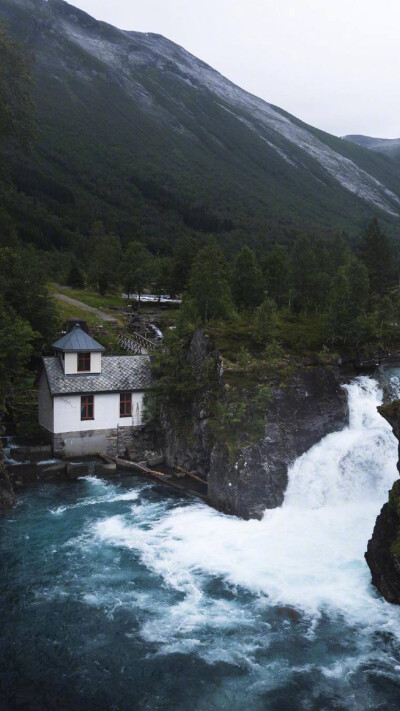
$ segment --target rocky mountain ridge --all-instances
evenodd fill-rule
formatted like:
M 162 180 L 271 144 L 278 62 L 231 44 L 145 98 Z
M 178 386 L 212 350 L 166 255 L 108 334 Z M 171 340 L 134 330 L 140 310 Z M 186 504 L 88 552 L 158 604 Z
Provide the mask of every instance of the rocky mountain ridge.
M 394 230 L 400 215 L 400 166 L 387 158 L 318 130 L 233 84 L 212 68 L 166 38 L 154 34 L 123 31 L 96 20 L 62 0 L 3 0 L 0 7 L 0 19 L 6 19 L 12 32 L 35 56 L 38 117 L 40 126 L 36 159 L 29 168 L 15 167 L 19 194 L 40 201 L 40 220 L 51 222 L 48 241 L 64 243 L 73 240 L 72 232 L 86 232 L 94 215 L 99 216 L 124 238 L 132 234 L 144 239 L 162 234 L 169 241 L 178 231 L 217 231 L 230 241 L 244 240 L 238 230 L 246 230 L 249 240 L 282 239 L 293 227 L 360 228 L 376 213 Z M 192 207 L 205 218 L 193 219 Z
M 392 139 L 377 138 L 361 135 L 347 135 L 342 138 L 358 145 L 369 149 L 370 150 L 390 157 L 396 159 L 400 158 L 400 138 Z

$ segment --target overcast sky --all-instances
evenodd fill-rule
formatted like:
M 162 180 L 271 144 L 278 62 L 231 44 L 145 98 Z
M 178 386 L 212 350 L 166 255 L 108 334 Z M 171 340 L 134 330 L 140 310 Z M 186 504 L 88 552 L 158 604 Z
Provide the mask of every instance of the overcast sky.
M 69 0 L 72 4 L 103 20 L 123 29 L 159 33 L 176 42 L 245 89 L 286 110 L 308 123 L 337 135 L 357 133 L 380 137 L 400 137 L 400 0 L 90 0 Z

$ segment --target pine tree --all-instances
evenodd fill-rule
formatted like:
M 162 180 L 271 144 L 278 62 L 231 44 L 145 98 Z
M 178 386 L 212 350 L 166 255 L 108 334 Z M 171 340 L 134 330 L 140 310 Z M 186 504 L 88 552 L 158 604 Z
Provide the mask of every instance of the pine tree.
M 171 275 L 171 290 L 174 296 L 176 294 L 180 294 L 187 289 L 189 281 L 190 273 L 198 248 L 197 242 L 191 237 L 184 236 L 178 239 L 173 249 Z
M 289 298 L 289 259 L 287 249 L 281 245 L 276 245 L 268 255 L 264 262 L 263 269 L 265 277 L 266 287 L 268 295 L 280 306 L 287 306 Z
M 202 322 L 222 318 L 227 318 L 233 313 L 233 308 L 230 287 L 228 279 L 228 270 L 226 262 L 221 252 L 213 240 L 209 245 L 199 251 L 192 268 L 189 283 L 189 292 L 193 299 Z
M 163 294 L 171 294 L 172 274 L 172 262 L 171 257 L 159 256 L 152 259 L 152 269 L 153 273 L 152 278 L 152 283 L 154 287 L 154 292 L 158 297 L 159 302 Z
M 305 235 L 301 235 L 294 243 L 290 258 L 290 276 L 291 298 L 291 305 L 296 312 L 305 311 L 312 311 L 318 303 L 319 288 L 318 290 L 320 276 L 318 272 L 315 250 L 309 237 Z
M 128 244 L 123 256 L 122 275 L 124 291 L 129 295 L 133 293 L 137 293 L 140 308 L 140 299 L 144 289 L 152 281 L 153 267 L 153 257 L 149 250 L 140 242 L 135 241 Z
M 362 335 L 363 319 L 366 315 L 369 296 L 369 284 L 367 270 L 363 263 L 352 255 L 345 265 L 341 267 L 332 282 L 329 296 L 328 315 L 328 330 L 332 343 L 342 342 L 346 344 L 357 345 Z
M 72 288 L 81 289 L 85 286 L 84 280 L 82 272 L 79 268 L 75 262 L 71 266 L 68 274 L 67 281 L 67 285 Z
M 255 326 L 255 337 L 258 342 L 265 344 L 277 335 L 277 327 L 278 323 L 277 308 L 275 303 L 272 299 L 265 297 L 263 303 L 256 309 Z
M 263 296 L 263 279 L 261 270 L 257 265 L 254 251 L 247 246 L 243 246 L 237 255 L 234 264 L 232 279 L 232 293 L 235 305 L 239 311 L 246 311 L 251 312 L 262 302 Z
M 122 256 L 121 244 L 119 237 L 111 233 L 107 233 L 102 222 L 95 222 L 92 228 L 89 243 L 90 247 L 88 276 L 90 282 L 103 296 L 109 288 L 117 286 L 120 280 L 120 275 Z
M 371 293 L 381 295 L 388 291 L 395 284 L 395 277 L 393 265 L 393 253 L 388 239 L 386 235 L 381 229 L 377 219 L 373 218 L 362 235 L 360 247 L 360 255 L 367 269 L 370 282 Z

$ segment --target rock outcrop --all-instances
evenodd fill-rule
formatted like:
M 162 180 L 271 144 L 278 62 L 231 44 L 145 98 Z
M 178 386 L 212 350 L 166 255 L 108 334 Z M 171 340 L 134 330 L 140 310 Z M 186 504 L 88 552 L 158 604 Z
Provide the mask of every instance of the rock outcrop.
M 368 543 L 365 558 L 372 574 L 372 582 L 385 598 L 390 603 L 400 604 L 400 480 L 396 480 L 389 494 L 389 501 L 385 503 L 377 517 L 372 536 Z M 399 461 L 400 459 L 400 399 L 382 406 L 378 410 L 391 426 L 395 435 L 399 441 Z M 400 472 L 400 460 L 397 467 Z
M 215 441 L 210 424 L 211 411 L 210 402 L 212 395 L 206 385 L 202 385 L 201 389 L 198 395 L 192 399 L 189 418 L 185 412 L 183 419 L 179 408 L 168 406 L 164 407 L 161 414 L 161 423 L 163 435 L 163 451 L 166 463 L 171 467 L 180 466 L 188 470 L 194 471 L 207 478 L 210 468 L 210 460 Z M 215 374 L 218 379 L 221 366 L 219 356 L 211 339 L 207 338 L 202 329 L 197 329 L 191 341 L 188 357 L 189 362 L 196 380 L 202 382 L 204 370 L 208 366 Z
M 164 452 L 167 464 L 174 466 L 178 465 L 207 477 L 209 502 L 220 510 L 245 518 L 261 518 L 265 509 L 278 507 L 282 504 L 288 481 L 288 467 L 297 458 L 327 434 L 342 429 L 348 422 L 348 410 L 346 393 L 340 386 L 339 372 L 335 368 L 316 365 L 298 368 L 283 387 L 281 382 L 271 385 L 271 401 L 266 405 L 264 435 L 249 444 L 244 444 L 246 438 L 243 431 L 238 436 L 234 448 L 228 446 L 224 438 L 217 438 L 210 421 L 211 398 L 217 396 L 205 387 L 193 401 L 190 414 L 183 426 L 177 412 L 170 408 L 163 409 L 162 426 L 164 434 Z M 199 378 L 206 367 L 217 369 L 222 394 L 224 382 L 221 374 L 219 357 L 211 340 L 205 337 L 200 328 L 195 334 L 190 347 L 189 360 L 193 370 Z M 245 395 L 251 402 L 252 392 L 250 387 Z
M 5 465 L 2 445 L 0 439 L 0 512 L 6 509 L 10 508 L 15 505 L 16 499 Z
M 240 450 L 233 463 L 224 443 L 217 442 L 211 452 L 209 476 L 209 500 L 217 507 L 227 512 L 246 518 L 261 518 L 265 509 L 278 507 L 282 504 L 288 481 L 288 468 L 294 460 L 329 433 L 342 429 L 348 422 L 348 410 L 346 393 L 340 386 L 339 374 L 335 369 L 319 366 L 310 366 L 298 370 L 285 387 L 273 387 L 272 398 L 265 412 L 265 431 L 262 439 Z

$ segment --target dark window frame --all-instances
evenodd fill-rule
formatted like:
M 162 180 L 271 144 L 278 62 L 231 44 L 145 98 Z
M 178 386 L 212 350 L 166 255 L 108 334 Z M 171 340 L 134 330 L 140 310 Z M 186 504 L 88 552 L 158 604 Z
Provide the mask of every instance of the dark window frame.
M 90 372 L 91 368 L 91 353 L 89 352 L 78 352 L 77 357 L 77 371 L 80 372 Z
M 121 392 L 120 395 L 120 417 L 132 417 L 132 392 Z
M 94 420 L 94 395 L 82 395 L 81 398 L 81 421 Z

